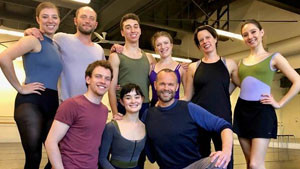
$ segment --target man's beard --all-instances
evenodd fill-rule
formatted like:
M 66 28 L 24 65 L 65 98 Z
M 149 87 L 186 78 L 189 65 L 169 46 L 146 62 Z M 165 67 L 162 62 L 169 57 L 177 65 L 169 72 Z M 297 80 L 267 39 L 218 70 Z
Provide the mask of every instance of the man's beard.
M 170 94 L 171 95 L 167 98 L 161 96 L 162 94 L 163 93 L 159 91 L 158 90 L 157 95 L 160 101 L 165 103 L 170 102 L 173 98 L 174 100 L 175 92 L 169 92 Z M 164 90 L 163 92 L 165 92 Z
M 96 29 L 85 30 L 80 26 L 78 26 L 78 28 L 79 32 L 80 32 L 85 35 L 91 35 L 94 31 Z

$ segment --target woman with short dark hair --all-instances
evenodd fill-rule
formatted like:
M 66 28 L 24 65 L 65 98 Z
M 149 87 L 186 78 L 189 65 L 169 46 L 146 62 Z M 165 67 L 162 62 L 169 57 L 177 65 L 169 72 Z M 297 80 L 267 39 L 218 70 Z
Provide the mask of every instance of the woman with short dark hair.
M 138 166 L 138 160 L 143 149 L 144 149 L 146 138 L 145 125 L 140 121 L 139 116 L 139 112 L 141 108 L 143 102 L 144 96 L 139 86 L 130 83 L 123 86 L 120 93 L 120 102 L 125 108 L 126 112 L 121 120 L 113 120 L 107 124 L 103 133 L 101 146 L 100 149 L 99 160 L 100 166 L 104 169 L 139 169 L 142 167 Z M 111 158 L 107 159 L 108 155 Z
M 232 116 L 230 98 L 230 94 L 238 83 L 237 70 L 237 64 L 232 60 L 221 57 L 217 52 L 218 35 L 216 31 L 213 27 L 206 25 L 197 28 L 194 33 L 194 40 L 195 44 L 204 56 L 198 61 L 190 64 L 187 76 L 187 85 L 184 99 L 190 101 L 204 108 L 213 114 L 224 119 L 232 125 Z M 222 150 L 222 142 L 220 134 L 209 133 L 205 131 L 201 131 L 201 138 L 199 141 L 204 145 L 200 150 L 200 154 L 204 157 L 210 156 L 211 150 L 210 141 L 213 140 L 213 141 L 216 152 Z M 229 169 L 233 168 L 233 160 L 231 160 L 227 168 Z M 233 152 L 229 152 L 231 156 Z

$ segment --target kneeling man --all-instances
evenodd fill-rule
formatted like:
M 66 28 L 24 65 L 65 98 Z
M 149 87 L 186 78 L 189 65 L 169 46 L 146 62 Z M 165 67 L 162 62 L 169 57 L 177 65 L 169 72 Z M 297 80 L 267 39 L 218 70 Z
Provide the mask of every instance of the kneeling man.
M 174 95 L 178 88 L 177 77 L 173 70 L 167 69 L 163 69 L 158 73 L 155 85 L 158 97 L 158 106 L 150 108 L 143 116 L 143 120 L 146 125 L 146 129 L 148 136 L 148 144 L 146 150 L 147 153 L 151 162 L 156 161 L 161 169 L 209 169 L 226 168 L 231 159 L 232 145 L 232 134 L 231 125 L 224 120 L 215 116 L 199 106 L 190 102 L 175 100 Z M 198 142 L 199 138 L 199 127 L 209 131 L 221 133 L 222 143 L 222 151 L 215 152 L 210 155 L 210 157 L 202 158 L 198 150 L 200 146 Z
M 108 61 L 101 60 L 103 61 L 96 61 L 89 65 L 85 73 L 85 78 L 88 89 L 86 93 L 66 100 L 58 108 L 56 116 L 46 140 L 46 150 L 53 168 L 58 169 L 98 169 L 98 156 L 99 152 L 98 150 L 101 143 L 102 134 L 105 126 L 108 114 L 108 109 L 101 101 L 103 96 L 107 91 L 111 82 L 112 76 L 112 69 Z

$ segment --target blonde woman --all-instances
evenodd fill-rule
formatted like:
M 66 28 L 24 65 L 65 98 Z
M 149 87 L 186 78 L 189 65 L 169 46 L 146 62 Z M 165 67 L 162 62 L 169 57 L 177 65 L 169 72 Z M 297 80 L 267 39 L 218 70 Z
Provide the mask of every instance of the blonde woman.
M 157 76 L 157 72 L 158 72 L 163 69 L 168 68 L 172 70 L 176 73 L 178 79 L 178 83 L 180 84 L 182 83 L 184 88 L 185 87 L 186 81 L 186 71 L 181 65 L 181 64 L 176 61 L 175 62 L 172 58 L 173 40 L 171 36 L 168 32 L 161 31 L 155 33 L 152 38 L 152 44 L 154 48 L 156 53 L 160 55 L 160 60 L 156 64 L 152 64 L 151 69 L 150 75 L 149 76 L 150 82 L 152 89 L 152 93 L 151 106 L 155 106 L 155 105 L 158 100 L 156 91 L 154 85 Z M 179 99 L 179 91 L 180 87 L 179 87 L 175 94 L 175 99 Z

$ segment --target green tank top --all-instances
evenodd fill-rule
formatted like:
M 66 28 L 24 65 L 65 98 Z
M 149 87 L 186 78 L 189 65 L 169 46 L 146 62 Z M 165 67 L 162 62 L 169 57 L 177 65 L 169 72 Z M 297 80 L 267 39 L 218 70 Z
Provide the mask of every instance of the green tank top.
M 141 89 L 144 95 L 144 103 L 148 103 L 149 101 L 149 77 L 148 79 L 150 68 L 150 64 L 146 55 L 142 50 L 142 57 L 139 59 L 133 59 L 123 54 L 118 54 L 120 61 L 119 69 L 118 82 L 121 87 L 125 85 L 125 84 L 132 83 L 137 84 Z M 117 92 L 117 97 L 119 98 L 120 94 L 121 93 Z
M 259 80 L 271 87 L 274 75 L 274 74 L 276 71 L 271 68 L 271 61 L 273 57 L 276 53 L 274 53 L 266 58 L 260 62 L 256 64 L 252 65 L 245 65 L 242 60 L 240 65 L 239 68 L 239 76 L 241 83 L 242 83 L 244 79 L 248 76 L 250 76 L 254 77 Z

